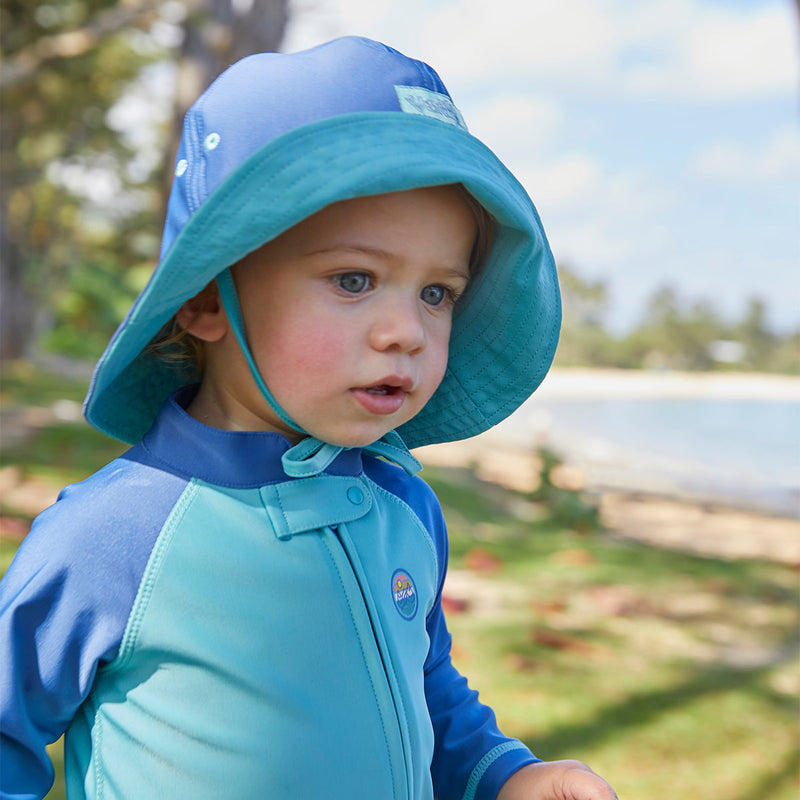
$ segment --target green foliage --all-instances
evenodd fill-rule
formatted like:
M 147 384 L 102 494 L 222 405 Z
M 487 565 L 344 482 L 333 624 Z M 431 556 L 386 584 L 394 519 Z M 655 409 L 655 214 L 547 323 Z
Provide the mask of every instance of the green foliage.
M 54 317 L 51 331 L 45 336 L 43 343 L 46 349 L 73 357 L 94 360 L 100 355 L 120 321 L 142 287 L 142 271 L 133 269 L 120 272 L 117 263 L 108 258 L 102 259 L 98 258 L 83 265 L 69 276 L 68 283 L 54 300 Z
M 124 287 L 130 284 L 126 274 L 145 262 L 152 266 L 158 257 L 169 170 L 165 169 L 186 106 L 226 65 L 250 53 L 277 50 L 288 18 L 287 0 L 255 0 L 245 4 L 229 0 L 134 0 L 122 3 L 111 0 L 9 0 L 0 6 L 0 47 L 3 59 L 0 98 L 4 112 L 0 118 L 0 243 L 4 255 L 0 263 L 0 358 L 12 359 L 27 356 L 31 345 L 42 343 L 55 351 L 84 355 L 95 354 L 111 328 L 122 319 L 121 302 L 97 303 L 113 272 Z M 127 305 L 131 293 L 123 292 L 118 298 Z
M 39 369 L 28 361 L 19 360 L 0 364 L 0 404 L 5 411 L 16 406 L 31 405 L 49 405 L 59 400 L 66 400 L 79 403 L 85 396 L 89 381 L 78 378 L 70 379 Z
M 48 478 L 61 483 L 75 482 L 83 479 L 120 454 L 126 446 L 101 433 L 84 421 L 51 424 L 43 428 L 34 439 L 19 446 L 5 447 L 0 458 L 0 468 L 9 465 L 19 467 L 24 473 Z
M 553 480 L 553 471 L 563 463 L 559 455 L 553 451 L 543 447 L 537 454 L 541 464 L 539 475 L 539 487 L 529 495 L 532 500 L 542 502 L 547 510 L 549 519 L 556 525 L 583 533 L 589 532 L 600 528 L 599 511 L 596 503 L 592 502 L 580 491 L 562 488 L 556 485 Z
M 36 334 L 52 332 L 53 325 L 100 330 L 96 338 L 107 338 L 109 311 L 103 310 L 97 318 L 84 303 L 73 318 L 63 295 L 84 290 L 97 274 L 95 263 L 100 259 L 124 281 L 125 272 L 140 261 L 143 254 L 136 249 L 138 230 L 159 227 L 161 210 L 159 175 L 149 187 L 132 181 L 126 168 L 135 155 L 128 139 L 110 125 L 108 112 L 148 65 L 166 56 L 148 31 L 155 18 L 152 4 L 125 7 L 109 0 L 22 3 L 12 0 L 0 8 L 0 38 L 5 64 L 0 100 L 2 104 L 2 214 L 6 217 L 3 233 L 10 245 L 4 270 L 8 280 L 22 280 L 33 309 L 28 316 L 36 320 Z M 72 342 L 67 352 L 74 351 L 79 338 L 61 332 L 51 337 L 51 343 Z M 117 304 L 113 305 L 117 323 L 121 318 Z M 144 256 L 155 257 L 155 245 Z M 108 188 L 100 194 L 96 189 L 102 183 Z
M 501 726 L 545 759 L 581 758 L 611 781 L 621 796 L 666 800 L 676 797 L 725 797 L 731 800 L 790 799 L 797 795 L 796 715 L 797 579 L 792 566 L 699 557 L 612 539 L 602 531 L 591 538 L 543 519 L 527 522 L 511 513 L 521 499 L 506 492 L 506 511 L 494 526 L 464 524 L 462 507 L 444 502 L 451 539 L 451 569 L 460 572 L 447 621 L 455 641 L 454 661 L 497 713 Z M 476 522 L 497 513 L 497 488 L 475 480 L 470 489 L 471 516 Z M 437 490 L 453 478 L 448 471 L 437 471 Z M 479 562 L 469 559 L 477 547 L 483 552 Z M 746 765 L 737 755 L 748 752 Z

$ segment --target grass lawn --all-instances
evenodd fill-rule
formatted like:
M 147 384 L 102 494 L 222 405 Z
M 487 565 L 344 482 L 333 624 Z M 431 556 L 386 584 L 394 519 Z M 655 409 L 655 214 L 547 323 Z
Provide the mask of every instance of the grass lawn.
M 789 800 L 799 797 L 800 741 L 798 646 L 798 571 L 792 567 L 756 561 L 728 561 L 681 554 L 612 540 L 601 532 L 578 533 L 558 527 L 515 493 L 485 485 L 464 471 L 428 471 L 425 476 L 444 499 L 452 547 L 448 621 L 455 643 L 454 660 L 495 711 L 505 731 L 525 741 L 542 759 L 581 758 L 610 780 L 622 797 L 656 800 L 723 798 L 727 800 Z
M 778 564 L 697 557 L 614 540 L 584 523 L 569 525 L 544 502 L 478 480 L 470 470 L 429 469 L 423 473 L 441 498 L 451 533 L 451 573 L 445 591 L 446 612 L 454 640 L 454 661 L 496 711 L 505 732 L 523 739 L 542 759 L 581 758 L 610 780 L 622 798 L 709 800 L 797 800 L 799 785 L 798 569 Z M 26 443 L 5 447 L 0 465 L 23 481 L 53 488 L 88 475 L 123 449 L 80 423 L 47 424 Z M 5 376 L 2 393 L 4 409 L 19 403 L 80 399 L 84 388 L 29 371 L 27 377 Z M 30 512 L 0 498 L 4 530 L 20 531 L 30 522 Z M 0 539 L 0 570 L 9 564 L 19 540 L 13 535 Z M 58 780 L 48 798 L 64 798 L 59 746 L 52 747 Z

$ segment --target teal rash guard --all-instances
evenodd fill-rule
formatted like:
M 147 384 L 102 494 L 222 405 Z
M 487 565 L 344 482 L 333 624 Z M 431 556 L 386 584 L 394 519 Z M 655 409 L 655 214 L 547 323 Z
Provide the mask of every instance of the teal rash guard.
M 43 798 L 54 778 L 45 747 L 65 732 L 65 767 L 69 798 L 297 798 L 409 800 L 493 798 L 512 772 L 537 760 L 523 744 L 499 732 L 495 718 L 453 666 L 441 600 L 447 557 L 447 536 L 439 504 L 425 482 L 357 449 L 343 451 L 322 474 L 289 479 L 280 462 L 291 443 L 279 434 L 224 431 L 203 426 L 184 411 L 192 395 L 185 389 L 169 400 L 143 441 L 82 483 L 66 488 L 52 507 L 39 516 L 0 586 L 0 797 Z

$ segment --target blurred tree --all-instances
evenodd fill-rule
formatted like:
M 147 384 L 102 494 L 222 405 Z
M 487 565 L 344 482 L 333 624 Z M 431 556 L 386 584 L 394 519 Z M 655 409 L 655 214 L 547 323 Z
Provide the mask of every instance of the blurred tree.
M 21 0 L 9 0 L 0 7 L 0 41 L 4 61 L 0 84 L 0 219 L 0 346 L 3 357 L 14 357 L 26 351 L 34 332 L 48 325 L 52 315 L 50 304 L 78 259 L 90 257 L 92 238 L 81 223 L 90 206 L 89 198 L 69 189 L 80 171 L 97 169 L 102 163 L 130 156 L 106 122 L 105 112 L 152 55 L 135 44 L 153 19 L 154 3 L 118 4 L 104 0 L 30 4 Z M 54 173 L 62 166 L 61 181 Z M 68 178 L 62 171 L 71 168 Z
M 607 299 L 607 288 L 603 281 L 592 282 L 583 278 L 570 266 L 559 265 L 558 272 L 564 310 L 564 319 L 566 324 L 580 326 L 602 327 L 606 313 Z
M 774 349 L 770 354 L 769 361 L 764 365 L 759 365 L 759 369 L 767 369 L 771 371 L 796 375 L 800 374 L 800 330 L 783 337 L 779 338 L 775 345 Z
M 711 351 L 711 345 L 715 340 L 726 338 L 726 328 L 711 305 L 704 301 L 699 301 L 692 304 L 680 327 L 680 337 L 677 343 L 679 348 L 680 357 L 675 359 L 678 368 L 701 371 L 708 370 L 714 367 L 714 361 Z
M 602 281 L 592 282 L 584 280 L 573 269 L 559 267 L 564 309 L 564 319 L 556 362 L 560 366 L 581 366 L 631 368 L 661 368 L 698 371 L 739 368 L 796 374 L 800 373 L 800 330 L 778 335 L 769 328 L 765 303 L 758 299 L 752 299 L 743 318 L 737 322 L 724 321 L 709 301 L 698 300 L 686 306 L 672 286 L 661 287 L 650 297 L 644 314 L 638 325 L 624 334 L 612 336 L 602 324 L 607 312 L 606 286 Z M 737 354 L 741 351 L 745 356 L 720 358 L 720 354 Z
M 610 338 L 604 327 L 604 322 L 607 306 L 607 288 L 603 281 L 589 281 L 582 277 L 572 267 L 559 265 L 559 281 L 562 295 L 563 315 L 562 329 L 558 352 L 558 364 L 589 363 L 599 365 L 606 365 L 610 352 Z
M 687 311 L 682 311 L 676 291 L 671 287 L 663 287 L 654 293 L 648 304 L 646 314 L 642 324 L 632 337 L 636 342 L 645 364 L 654 367 L 666 367 L 674 369 L 705 370 L 713 368 L 714 364 L 710 349 L 711 343 L 726 336 L 726 327 L 720 320 L 712 306 L 702 301 L 695 302 Z
M 169 130 L 194 97 L 232 60 L 255 50 L 276 50 L 287 22 L 287 0 L 41 0 L 5 0 L 0 9 L 0 46 L 3 60 L 0 93 L 0 358 L 14 358 L 26 353 L 41 335 L 49 331 L 56 348 L 93 356 L 111 332 L 148 273 L 157 254 L 169 160 L 164 159 Z
M 766 305 L 760 298 L 751 298 L 743 319 L 734 329 L 733 337 L 743 345 L 745 354 L 744 359 L 747 366 L 753 369 L 763 369 L 767 366 L 776 343 L 776 336 L 769 330 L 766 319 Z

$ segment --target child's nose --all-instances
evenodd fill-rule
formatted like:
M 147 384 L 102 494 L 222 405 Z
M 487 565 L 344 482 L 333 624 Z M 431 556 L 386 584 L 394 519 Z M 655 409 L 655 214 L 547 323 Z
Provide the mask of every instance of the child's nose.
M 418 298 L 402 298 L 394 297 L 376 310 L 370 333 L 371 345 L 378 351 L 396 350 L 400 352 L 412 354 L 424 349 L 426 342 L 426 333 Z

